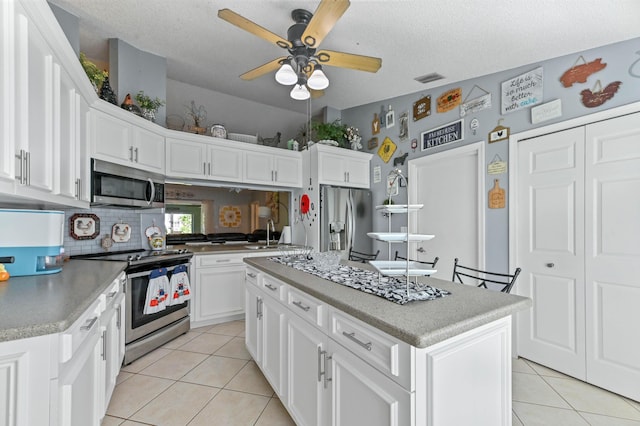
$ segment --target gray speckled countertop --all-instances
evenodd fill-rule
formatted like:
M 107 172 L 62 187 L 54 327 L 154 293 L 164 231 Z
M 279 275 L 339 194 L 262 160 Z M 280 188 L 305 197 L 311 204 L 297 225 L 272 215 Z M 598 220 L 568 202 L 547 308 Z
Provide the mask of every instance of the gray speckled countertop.
M 452 292 L 450 296 L 429 301 L 418 301 L 400 305 L 374 295 L 369 294 L 335 283 L 269 260 L 265 258 L 245 258 L 246 263 L 331 305 L 415 347 L 424 348 L 531 306 L 531 299 L 523 297 L 455 283 L 431 277 L 424 277 L 420 280 L 430 285 Z M 360 263 L 346 262 L 355 267 L 371 267 Z
M 126 262 L 86 260 L 72 260 L 65 263 L 61 272 L 54 274 L 12 277 L 8 281 L 0 282 L 0 342 L 61 332 L 67 329 L 98 297 L 127 266 Z
M 203 254 L 218 254 L 243 253 L 251 253 L 255 254 L 260 253 L 264 253 L 265 256 L 269 255 L 273 256 L 279 254 L 278 244 L 273 245 L 273 248 L 265 249 L 250 249 L 246 246 L 260 246 L 265 244 L 263 243 L 246 243 L 230 244 L 199 244 L 193 245 L 189 244 L 179 245 L 173 245 L 167 246 L 167 249 L 186 249 L 194 253 L 194 255 Z

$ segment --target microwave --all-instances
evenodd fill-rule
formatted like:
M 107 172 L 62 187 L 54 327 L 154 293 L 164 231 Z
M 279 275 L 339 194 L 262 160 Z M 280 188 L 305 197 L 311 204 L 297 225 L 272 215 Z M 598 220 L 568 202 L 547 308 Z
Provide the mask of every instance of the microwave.
M 164 191 L 165 179 L 163 175 L 157 174 L 99 160 L 92 159 L 91 184 L 91 206 L 111 206 L 137 208 L 164 208 Z

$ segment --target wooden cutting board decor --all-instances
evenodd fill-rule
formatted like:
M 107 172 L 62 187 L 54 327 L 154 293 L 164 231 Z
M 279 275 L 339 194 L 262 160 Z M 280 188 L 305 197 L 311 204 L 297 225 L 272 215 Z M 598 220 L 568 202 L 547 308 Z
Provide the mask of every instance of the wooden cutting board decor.
M 499 186 L 499 179 L 495 179 L 493 188 L 488 192 L 489 198 L 489 208 L 492 209 L 504 208 L 506 204 L 505 190 Z

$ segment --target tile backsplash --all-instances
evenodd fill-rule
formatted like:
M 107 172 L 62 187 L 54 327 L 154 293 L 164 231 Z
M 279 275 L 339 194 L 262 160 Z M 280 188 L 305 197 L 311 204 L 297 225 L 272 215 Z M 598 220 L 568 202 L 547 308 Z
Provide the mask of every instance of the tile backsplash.
M 129 241 L 120 243 L 116 241 L 108 251 L 118 251 L 136 249 L 150 249 L 147 240 L 144 235 L 144 231 L 155 222 L 156 226 L 164 230 L 164 215 L 154 210 L 147 213 L 142 213 L 138 210 L 130 209 L 100 208 L 93 208 L 89 210 L 69 209 L 64 210 L 65 214 L 64 248 L 67 255 L 91 254 L 96 253 L 104 253 L 105 251 L 101 246 L 102 239 L 107 235 L 111 236 L 113 225 L 117 223 L 126 223 L 131 226 L 131 236 Z M 99 227 L 100 231 L 98 236 L 94 239 L 80 240 L 76 240 L 71 236 L 70 227 L 70 218 L 77 213 L 91 213 L 96 215 L 100 219 Z

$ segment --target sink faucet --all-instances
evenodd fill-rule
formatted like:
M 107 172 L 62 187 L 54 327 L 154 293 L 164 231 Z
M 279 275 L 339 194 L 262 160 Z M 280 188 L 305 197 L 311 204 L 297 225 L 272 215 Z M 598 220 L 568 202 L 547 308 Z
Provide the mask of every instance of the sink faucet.
M 273 220 L 270 217 L 267 221 L 267 229 L 266 242 L 266 246 L 269 247 L 270 238 L 269 231 L 269 225 L 271 225 L 272 231 L 274 234 L 275 232 L 275 228 Z

